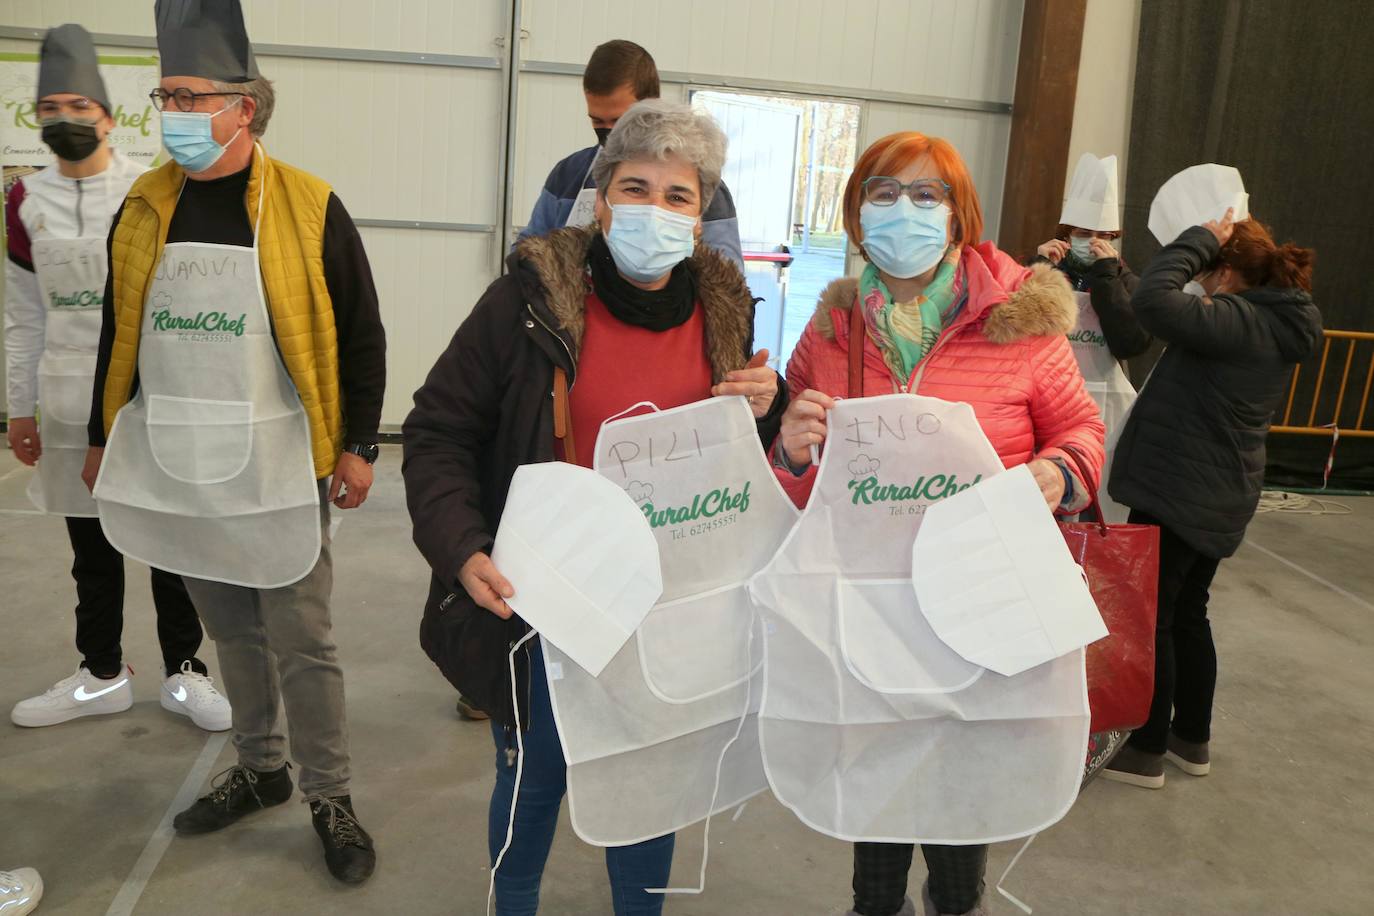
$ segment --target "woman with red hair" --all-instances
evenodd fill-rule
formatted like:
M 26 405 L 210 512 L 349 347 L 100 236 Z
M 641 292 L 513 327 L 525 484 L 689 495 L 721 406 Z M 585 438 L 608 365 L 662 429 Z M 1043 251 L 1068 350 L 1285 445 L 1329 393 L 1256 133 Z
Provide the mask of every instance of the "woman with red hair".
M 1221 560 L 1236 552 L 1258 505 L 1266 461 L 1265 443 L 1272 417 L 1288 389 L 1294 365 L 1311 355 L 1322 338 L 1321 316 L 1311 297 L 1312 250 L 1275 242 L 1268 228 L 1253 218 L 1233 225 L 1230 209 L 1222 219 L 1187 229 L 1157 254 L 1146 269 L 1131 300 L 1131 316 L 1144 332 L 1168 343 L 1124 426 L 1111 470 L 1110 496 L 1131 509 L 1129 521 L 1161 526 L 1154 691 L 1150 717 L 1103 772 L 1104 778 L 1150 789 L 1164 788 L 1166 758 L 1189 776 L 1206 776 L 1210 770 L 1210 725 L 1218 662 L 1207 615 L 1210 587 Z
M 809 455 L 826 440 L 825 412 L 837 398 L 906 392 L 970 404 L 985 434 L 1007 467 L 1028 464 L 1050 509 L 1064 514 L 1082 509 L 1096 490 L 1103 457 L 1103 427 L 1096 407 L 1086 392 L 1067 338 L 1077 319 L 1077 305 L 1065 276 L 1045 263 L 1026 268 L 981 238 L 983 221 L 976 190 L 962 158 L 948 141 L 903 131 L 878 140 L 861 155 L 844 193 L 844 227 L 867 263 L 861 276 L 837 279 L 828 286 L 786 369 L 791 398 L 773 454 L 785 487 L 799 505 L 804 504 L 817 475 Z M 914 846 L 905 844 L 855 843 L 854 915 L 889 916 L 916 912 L 905 891 Z M 922 896 L 926 914 L 980 914 L 987 846 L 922 846 L 930 876 Z M 850 386 L 850 349 L 861 348 L 862 368 L 857 391 Z M 1077 450 L 1093 479 L 1080 479 L 1064 448 Z

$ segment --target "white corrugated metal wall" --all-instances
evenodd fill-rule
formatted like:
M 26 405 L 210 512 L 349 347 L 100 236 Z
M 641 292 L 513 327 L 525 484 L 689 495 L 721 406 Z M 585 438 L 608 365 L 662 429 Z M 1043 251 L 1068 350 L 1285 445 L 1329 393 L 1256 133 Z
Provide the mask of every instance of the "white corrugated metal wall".
M 580 92 L 580 70 L 595 45 L 612 37 L 632 39 L 651 51 L 660 69 L 665 97 L 685 99 L 689 88 L 707 87 L 857 100 L 862 106 L 860 147 L 895 130 L 914 129 L 951 139 L 965 156 L 981 194 L 989 238 L 995 238 L 1000 211 L 1023 5 L 1021 0 L 652 0 L 523 0 L 519 14 L 526 37 L 520 47 L 512 217 L 515 228 L 525 224 L 547 170 L 561 157 L 593 142 Z
M 527 219 L 547 171 L 558 159 L 593 142 L 580 91 L 580 69 L 595 45 L 616 36 L 635 40 L 653 52 L 664 78 L 664 97 L 684 99 L 693 86 L 853 99 L 863 104 L 860 146 L 895 129 L 917 129 L 950 138 L 967 158 L 982 195 L 989 236 L 995 238 L 1008 143 L 1022 0 L 385 0 L 244 0 L 248 24 L 264 74 L 276 82 L 278 106 L 264 141 L 272 154 L 328 179 L 359 224 L 375 273 L 389 339 L 389 378 L 382 422 L 394 430 L 409 409 L 410 395 L 498 269 L 501 249 Z M 35 51 L 37 31 L 66 21 L 80 22 L 96 35 L 102 52 L 145 51 L 153 35 L 152 0 L 0 0 L 0 50 Z M 504 157 L 507 106 L 514 120 L 513 155 Z M 510 55 L 518 67 L 513 94 L 508 91 L 506 68 Z M 508 55 L 508 35 L 517 16 L 522 37 Z

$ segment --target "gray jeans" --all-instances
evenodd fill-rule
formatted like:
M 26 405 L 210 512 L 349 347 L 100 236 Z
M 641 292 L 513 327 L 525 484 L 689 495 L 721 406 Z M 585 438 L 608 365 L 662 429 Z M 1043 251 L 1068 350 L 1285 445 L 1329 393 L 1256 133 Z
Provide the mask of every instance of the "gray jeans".
M 299 768 L 299 787 L 303 793 L 333 796 L 349 794 L 350 765 L 343 678 L 331 632 L 330 601 L 332 578 L 326 481 L 321 482 L 322 551 L 315 568 L 300 581 L 278 589 L 256 589 L 188 578 L 184 581 L 206 631 L 216 644 L 223 690 L 232 705 L 234 740 L 241 764 L 257 771 L 276 770 L 284 764 L 286 742 L 278 723 L 279 705 L 284 704 L 290 736 L 290 752 Z

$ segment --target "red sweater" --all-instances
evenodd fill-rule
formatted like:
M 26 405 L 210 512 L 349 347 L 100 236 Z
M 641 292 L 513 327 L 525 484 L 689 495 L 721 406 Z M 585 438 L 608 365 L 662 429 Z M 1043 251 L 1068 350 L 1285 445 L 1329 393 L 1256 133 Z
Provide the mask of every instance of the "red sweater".
M 598 432 L 606 419 L 641 401 L 648 401 L 665 410 L 710 397 L 712 374 L 705 347 L 705 323 L 700 303 L 685 324 L 660 332 L 627 324 L 614 317 L 593 291 L 586 296 L 585 330 L 570 402 L 578 463 L 591 468 Z

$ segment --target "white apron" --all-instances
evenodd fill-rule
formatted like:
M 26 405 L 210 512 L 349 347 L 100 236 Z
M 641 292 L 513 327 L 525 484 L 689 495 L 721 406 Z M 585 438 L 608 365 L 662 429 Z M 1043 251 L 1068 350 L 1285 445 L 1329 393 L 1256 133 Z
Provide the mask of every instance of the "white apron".
M 565 223 L 565 227 L 580 227 L 589 226 L 596 222 L 595 211 L 595 202 L 597 190 L 595 187 L 582 187 L 574 201 L 568 217 Z M 591 174 L 599 155 L 599 149 L 584 175 L 582 183 L 584 185 Z
M 48 513 L 76 517 L 96 517 L 96 505 L 81 477 L 88 445 L 87 426 L 90 417 L 107 267 L 105 235 L 71 239 L 44 239 L 33 242 L 33 265 L 46 311 L 44 351 L 38 366 L 39 415 L 43 452 L 27 492 L 36 507 Z
M 772 563 L 750 584 L 766 625 L 765 693 L 758 719 L 765 767 L 774 795 L 812 828 L 841 840 L 955 844 L 987 843 L 1033 834 L 1064 816 L 1076 796 L 1089 724 L 1082 650 L 1008 678 L 964 660 L 937 637 L 918 607 L 911 580 L 912 544 L 926 507 L 1004 469 L 967 404 L 905 394 L 841 401 L 829 414 L 827 443 L 811 498 L 800 521 Z
M 319 509 L 307 415 L 274 343 L 258 266 L 256 225 L 254 248 L 186 242 L 166 245 L 146 297 L 138 360 L 139 386 L 136 396 L 119 411 L 109 438 L 95 490 L 102 526 L 110 542 L 124 554 L 161 569 L 196 578 L 258 588 L 282 587 L 303 578 L 315 565 L 321 549 Z
M 1108 479 L 1116 445 L 1127 414 L 1136 397 L 1136 390 L 1107 346 L 1098 316 L 1092 307 L 1089 292 L 1075 292 L 1079 311 L 1078 322 L 1069 339 L 1088 392 L 1099 408 L 1106 430 L 1106 460 L 1103 466 L 1098 495 L 1106 521 L 1110 523 L 1124 523 L 1129 513 L 1128 508 L 1110 499 L 1107 492 Z
M 552 706 L 568 767 L 567 781 L 571 823 L 581 839 L 599 846 L 625 845 L 670 833 L 738 804 L 766 788 L 753 718 L 760 699 L 762 644 L 746 581 L 767 562 L 797 518 L 796 510 L 781 489 L 760 445 L 754 418 L 743 397 L 711 399 L 666 411 L 606 422 L 597 438 L 595 470 L 628 491 L 648 518 L 658 541 L 664 590 L 661 599 L 623 648 L 595 679 L 547 641 L 544 646 Z

